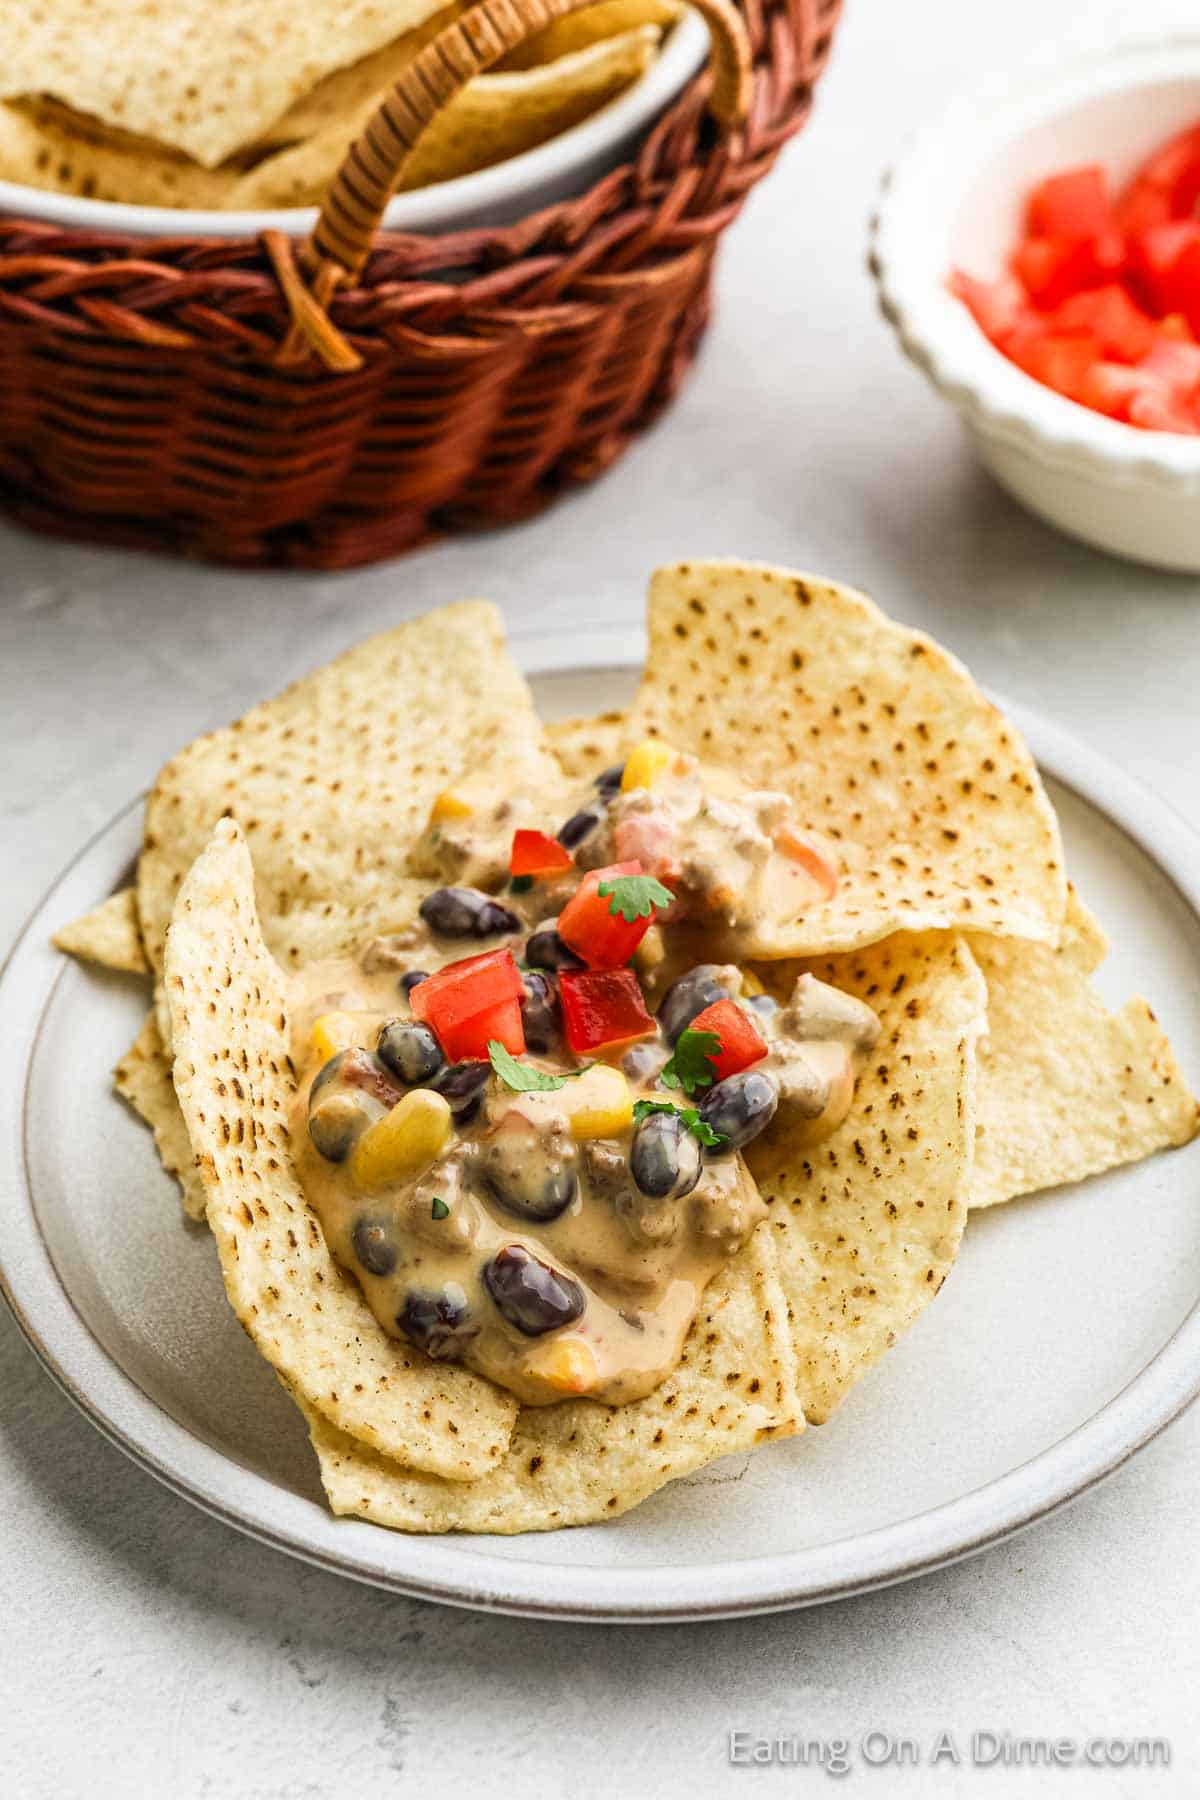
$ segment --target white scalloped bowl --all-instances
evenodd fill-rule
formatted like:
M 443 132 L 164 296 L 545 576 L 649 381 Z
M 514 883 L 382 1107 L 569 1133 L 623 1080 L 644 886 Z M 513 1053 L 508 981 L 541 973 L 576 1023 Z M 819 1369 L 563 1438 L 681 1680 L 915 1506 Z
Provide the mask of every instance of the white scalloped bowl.
M 958 411 L 984 463 L 1003 486 L 1032 511 L 1069 533 L 1107 551 L 1161 567 L 1200 572 L 1200 437 L 1141 430 L 1079 406 L 1025 375 L 990 344 L 964 306 L 947 292 L 944 279 L 953 264 L 986 278 L 1000 273 L 1020 230 L 1023 196 L 1039 177 L 1075 163 L 1100 160 L 1119 185 L 1148 153 L 1177 130 L 1200 121 L 1200 34 L 1093 49 L 1060 48 L 1057 58 L 963 96 L 919 132 L 887 177 L 873 227 L 870 262 L 882 308 L 906 352 Z

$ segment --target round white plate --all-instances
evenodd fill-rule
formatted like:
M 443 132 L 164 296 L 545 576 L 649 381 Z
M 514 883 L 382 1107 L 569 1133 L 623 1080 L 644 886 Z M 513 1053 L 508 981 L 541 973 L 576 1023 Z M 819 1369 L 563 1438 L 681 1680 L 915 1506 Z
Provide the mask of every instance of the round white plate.
M 481 1608 L 558 1618 L 638 1621 L 711 1617 L 801 1606 L 910 1577 L 977 1550 L 1042 1517 L 1114 1469 L 1173 1418 L 1200 1390 L 1200 1146 L 971 1219 L 958 1265 L 942 1294 L 827 1426 L 702 1471 L 609 1525 L 508 1539 L 411 1537 L 328 1515 L 301 1421 L 228 1309 L 208 1234 L 183 1228 L 173 1186 L 159 1169 L 148 1134 L 110 1091 L 109 1070 L 132 1039 L 148 1005 L 144 983 L 86 969 L 51 951 L 48 934 L 126 879 L 141 836 L 138 800 L 77 856 L 31 919 L 0 984 L 0 1260 L 7 1299 L 44 1366 L 104 1434 L 177 1492 L 233 1525 L 317 1564 L 408 1594 Z M 1176 816 L 1109 764 L 1042 723 L 1019 714 L 1060 808 L 1072 872 L 1114 940 L 1101 985 L 1116 1002 L 1136 986 L 1151 996 L 1193 1077 L 1200 1065 L 1200 843 Z M 549 717 L 623 704 L 633 689 L 635 641 L 598 637 L 554 645 L 526 639 L 538 700 Z

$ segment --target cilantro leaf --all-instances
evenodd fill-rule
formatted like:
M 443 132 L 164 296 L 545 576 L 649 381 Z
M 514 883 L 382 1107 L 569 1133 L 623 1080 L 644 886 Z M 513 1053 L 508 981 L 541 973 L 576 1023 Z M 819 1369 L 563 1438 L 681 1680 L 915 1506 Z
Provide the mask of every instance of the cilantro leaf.
M 682 1087 L 689 1096 L 702 1089 L 712 1086 L 715 1078 L 715 1071 L 711 1059 L 720 1051 L 721 1041 L 717 1033 L 685 1029 L 677 1040 L 673 1055 L 660 1072 L 660 1080 L 669 1088 Z
M 438 1221 L 448 1218 L 451 1210 L 446 1202 L 439 1196 L 433 1196 L 431 1207 L 431 1218 Z
M 494 1039 L 488 1041 L 488 1055 L 493 1071 L 512 1090 L 518 1092 L 545 1092 L 558 1090 L 566 1084 L 567 1076 L 553 1075 L 517 1061 L 500 1041 Z
M 635 1123 L 639 1123 L 652 1113 L 677 1113 L 685 1127 L 705 1147 L 716 1147 L 726 1142 L 725 1135 L 717 1132 L 702 1118 L 696 1108 L 682 1108 L 670 1101 L 655 1101 L 642 1099 L 634 1102 L 633 1113 Z
M 628 923 L 651 916 L 656 908 L 665 908 L 673 905 L 675 897 L 668 888 L 650 875 L 617 876 L 598 884 L 598 897 L 610 899 L 609 914 L 621 917 Z

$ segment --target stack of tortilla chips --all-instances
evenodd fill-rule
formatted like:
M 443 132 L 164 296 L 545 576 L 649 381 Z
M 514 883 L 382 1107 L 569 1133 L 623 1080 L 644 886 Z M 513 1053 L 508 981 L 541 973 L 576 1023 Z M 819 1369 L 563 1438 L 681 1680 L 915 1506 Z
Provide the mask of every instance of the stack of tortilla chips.
M 418 52 L 466 7 L 420 0 L 199 0 L 0 0 L 0 180 L 101 200 L 164 207 L 238 210 L 318 205 L 349 147 Z M 493 70 L 479 76 L 438 116 L 408 164 L 400 186 L 417 189 L 489 166 L 546 142 L 598 110 L 646 72 L 683 9 L 677 0 L 607 0 L 577 17 L 557 22 Z
M 405 1530 L 513 1532 L 607 1519 L 712 1458 L 821 1423 L 934 1297 L 953 1266 L 968 1212 L 1136 1159 L 1195 1135 L 1198 1109 L 1144 1000 L 1109 1013 L 1088 980 L 1106 950 L 1102 933 L 1068 883 L 1056 817 L 1022 738 L 950 655 L 846 588 L 765 566 L 713 561 L 661 570 L 651 581 L 648 664 L 630 713 L 543 727 L 504 645 L 498 614 L 482 602 L 452 606 L 362 645 L 231 726 L 186 748 L 162 773 L 149 800 L 137 883 L 59 936 L 63 949 L 157 977 L 156 1002 L 116 1084 L 149 1123 L 193 1218 L 207 1218 L 236 1315 L 304 1412 L 332 1508 Z M 529 1409 L 473 1372 L 433 1362 L 382 1331 L 352 1278 L 335 1264 L 291 1168 L 286 1119 L 291 1086 L 287 971 L 410 921 L 422 891 L 406 860 L 434 796 L 488 747 L 497 764 L 528 763 L 548 804 L 652 734 L 792 796 L 800 821 L 837 842 L 845 871 L 839 892 L 757 947 L 756 974 L 781 995 L 805 968 L 871 1002 L 884 1029 L 843 1126 L 814 1148 L 774 1127 L 748 1154 L 770 1213 L 752 1240 L 707 1290 L 678 1369 L 648 1398 L 617 1408 L 582 1399 Z

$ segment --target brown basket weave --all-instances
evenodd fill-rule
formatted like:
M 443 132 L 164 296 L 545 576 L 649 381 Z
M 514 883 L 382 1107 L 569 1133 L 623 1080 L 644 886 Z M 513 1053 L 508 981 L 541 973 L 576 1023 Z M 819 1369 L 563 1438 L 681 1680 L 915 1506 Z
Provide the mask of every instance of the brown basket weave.
M 307 245 L 267 232 L 259 241 L 135 238 L 0 216 L 0 506 L 39 529 L 244 563 L 340 568 L 388 557 L 438 532 L 508 522 L 533 514 L 558 490 L 601 473 L 674 395 L 708 319 L 712 261 L 720 233 L 807 115 L 841 0 L 701 1 L 713 40 L 713 62 L 645 140 L 637 157 L 574 199 L 507 227 L 425 237 L 376 231 L 404 157 L 426 123 L 466 80 L 549 22 L 591 0 L 485 0 L 422 52 L 350 154 Z

